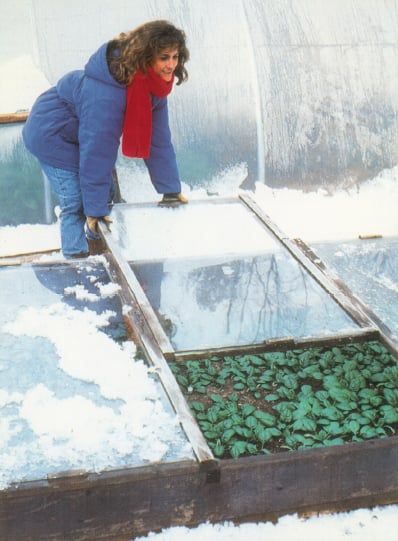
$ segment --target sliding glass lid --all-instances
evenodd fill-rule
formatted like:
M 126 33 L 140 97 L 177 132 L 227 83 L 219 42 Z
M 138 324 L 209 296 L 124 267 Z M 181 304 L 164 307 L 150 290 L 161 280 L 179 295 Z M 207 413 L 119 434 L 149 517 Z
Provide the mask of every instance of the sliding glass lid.
M 280 338 L 299 338 L 344 333 L 359 329 L 356 324 L 326 291 L 310 275 L 307 271 L 269 231 L 253 212 L 237 200 L 233 202 L 209 203 L 195 203 L 175 209 L 163 209 L 157 207 L 122 205 L 116 209 L 112 235 L 134 272 L 174 349 L 178 351 L 261 343 L 265 340 Z

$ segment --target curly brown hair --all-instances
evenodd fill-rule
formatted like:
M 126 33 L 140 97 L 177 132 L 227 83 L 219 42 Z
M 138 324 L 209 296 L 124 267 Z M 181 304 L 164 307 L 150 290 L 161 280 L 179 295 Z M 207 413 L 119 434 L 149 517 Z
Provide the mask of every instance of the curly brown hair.
M 173 48 L 178 48 L 179 60 L 174 73 L 177 78 L 177 86 L 188 79 L 188 73 L 185 67 L 185 63 L 189 58 L 189 51 L 186 46 L 186 37 L 184 32 L 165 20 L 154 20 L 141 25 L 127 33 L 122 33 L 116 38 L 110 41 L 107 48 L 107 60 L 110 72 L 115 79 L 121 84 L 129 84 L 136 71 L 141 69 L 145 74 L 147 68 L 164 49 Z

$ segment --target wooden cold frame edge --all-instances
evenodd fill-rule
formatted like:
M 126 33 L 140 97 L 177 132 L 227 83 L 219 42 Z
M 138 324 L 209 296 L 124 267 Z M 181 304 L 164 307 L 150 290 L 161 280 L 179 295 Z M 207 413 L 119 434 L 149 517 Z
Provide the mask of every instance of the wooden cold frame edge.
M 11 483 L 8 487 L 0 490 L 0 501 L 12 498 L 16 495 L 20 496 L 33 494 L 36 492 L 45 492 L 50 490 L 55 492 L 59 491 L 69 492 L 81 487 L 86 488 L 92 488 L 96 486 L 108 486 L 121 485 L 132 481 L 137 478 L 144 480 L 154 477 L 166 477 L 172 475 L 176 472 L 206 471 L 199 463 L 193 460 L 185 459 L 176 461 L 151 463 L 140 465 L 99 471 L 77 470 L 60 471 L 49 474 L 46 478 Z
M 126 315 L 129 319 L 147 360 L 152 366 L 160 381 L 177 416 L 181 426 L 190 444 L 197 460 L 206 467 L 212 468 L 211 464 L 215 463 L 214 457 L 190 409 L 159 345 L 145 316 L 138 301 L 134 294 L 133 287 L 129 279 L 130 277 L 129 267 L 126 262 L 117 260 L 110 247 L 110 253 L 106 254 L 111 278 L 115 279 L 122 288 L 120 295 L 122 301 L 129 306 L 130 310 Z M 128 273 L 125 276 L 124 270 Z
M 360 507 L 398 503 L 398 472 L 396 465 L 398 458 L 398 436 L 391 437 L 306 450 L 292 451 L 273 454 L 266 457 L 258 456 L 221 460 L 220 473 L 224 481 L 228 473 L 245 465 L 248 469 L 268 471 L 269 479 L 275 508 L 285 505 L 284 513 L 327 512 L 345 511 Z M 298 473 L 300 478 L 295 481 L 292 477 Z M 287 466 L 291 474 L 284 471 Z
M 174 498 L 182 509 L 184 496 L 189 490 L 189 481 L 196 487 L 207 483 L 207 474 L 199 464 L 193 460 L 170 463 L 158 463 L 150 465 L 98 473 L 90 473 L 86 476 L 72 476 L 58 479 L 50 482 L 45 481 L 25 483 L 0 491 L 0 538 L 9 541 L 63 541 L 67 538 L 74 541 L 91 541 L 120 539 L 126 541 L 134 537 L 137 532 L 147 534 L 153 527 L 154 522 L 165 528 L 174 514 L 173 504 L 168 502 L 169 489 L 173 489 Z M 179 495 L 179 483 L 184 483 L 185 491 Z M 160 505 L 164 501 L 157 513 L 152 511 L 152 501 L 155 508 Z
M 9 256 L 0 256 L 0 267 L 19 267 L 31 265 L 37 267 L 53 267 L 55 268 L 60 266 L 67 267 L 77 267 L 86 266 L 92 264 L 106 264 L 106 258 L 105 254 L 99 254 L 91 256 L 88 258 L 64 259 L 61 254 L 59 258 L 43 259 L 39 257 L 48 255 L 48 253 L 59 253 L 59 250 L 51 250 L 48 252 L 34 252 L 17 256 L 7 257 Z
M 55 247 L 54 249 L 42 250 L 37 252 L 15 253 L 16 254 L 2 255 L 0 257 L 0 267 L 5 266 L 10 266 L 33 262 L 36 264 L 41 262 L 37 258 L 41 256 L 45 256 L 49 254 L 58 253 L 61 251 Z M 63 262 L 67 260 L 62 259 Z M 61 256 L 60 259 L 61 262 Z
M 333 280 L 300 249 L 297 243 L 288 238 L 250 196 L 242 194 L 239 196 L 242 201 L 257 217 L 263 224 L 274 236 L 309 273 L 352 319 L 356 323 L 361 327 L 373 328 L 379 328 L 373 319 L 369 317 L 369 311 L 364 309 L 364 305 L 351 294 L 353 296 L 348 296 L 341 286 Z
M 204 522 L 221 523 L 228 521 L 236 523 L 276 520 L 282 516 L 293 513 L 310 513 L 348 511 L 355 508 L 398 503 L 398 437 L 377 440 L 309 450 L 286 452 L 268 456 L 248 457 L 220 461 L 220 480 L 216 483 L 208 483 L 208 477 L 196 462 L 141 467 L 130 471 L 111 472 L 70 482 L 44 486 L 18 487 L 0 495 L 0 530 L 7 541 L 63 541 L 66 537 L 73 541 L 126 540 L 172 526 L 194 527 Z
M 240 355 L 259 354 L 267 352 L 286 351 L 293 349 L 307 349 L 315 347 L 330 347 L 357 342 L 364 342 L 370 340 L 381 340 L 380 332 L 376 329 L 372 327 L 359 329 L 348 333 L 335 334 L 319 337 L 294 338 L 274 339 L 270 339 L 260 343 L 247 345 L 235 346 L 229 346 L 196 350 L 181 350 L 175 352 L 175 361 L 180 362 L 180 361 L 203 358 L 211 356 L 224 355 Z
M 119 268 L 125 279 L 128 284 L 129 288 L 136 303 L 139 306 L 144 318 L 145 318 L 152 333 L 163 354 L 170 356 L 174 355 L 174 350 L 168 338 L 159 322 L 157 317 L 149 301 L 134 272 L 124 257 L 118 245 L 113 239 L 110 231 L 103 223 L 99 222 L 99 228 L 107 248 L 112 255 L 115 263 Z
M 210 198 L 204 198 L 192 199 L 188 202 L 190 206 L 194 206 L 206 204 L 236 204 L 240 203 L 239 199 L 238 197 L 222 196 L 213 196 Z M 133 209 L 148 208 L 155 208 L 159 207 L 158 202 L 150 201 L 142 202 L 131 203 L 123 202 L 119 203 L 113 208 L 122 209 L 128 209 L 135 208 Z
M 22 111 L 18 111 L 10 113 L 1 113 L 0 116 L 0 125 L 4 124 L 8 124 L 24 122 L 26 121 L 29 115 L 29 110 L 20 110 Z
M 339 289 L 351 300 L 353 304 L 359 307 L 363 313 L 367 315 L 372 324 L 378 331 L 380 335 L 379 339 L 391 353 L 398 359 L 398 340 L 391 331 L 377 315 L 356 296 L 343 281 L 338 278 L 322 261 L 309 246 L 304 243 L 301 239 L 294 239 L 294 242 L 307 258 L 308 257 L 330 281 L 334 282 Z

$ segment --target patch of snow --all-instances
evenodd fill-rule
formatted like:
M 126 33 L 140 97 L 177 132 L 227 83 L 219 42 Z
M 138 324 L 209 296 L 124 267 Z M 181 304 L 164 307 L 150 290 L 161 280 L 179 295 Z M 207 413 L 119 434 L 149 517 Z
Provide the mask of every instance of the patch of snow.
M 113 282 L 109 282 L 108 284 L 98 283 L 94 284 L 99 290 L 99 291 L 101 298 L 106 298 L 115 296 L 121 288 L 119 285 Z
M 13 407 L 13 414 L 2 419 L 0 426 L 0 461 L 2 465 L 0 473 L 0 488 L 5 488 L 10 482 L 22 480 L 37 469 L 41 471 L 44 463 L 50 472 L 60 470 L 84 468 L 100 471 L 114 467 L 116 462 L 128 466 L 139 461 L 161 461 L 176 444 L 182 457 L 191 456 L 186 439 L 182 435 L 178 420 L 173 412 L 165 408 L 161 388 L 144 362 L 135 358 L 135 345 L 128 341 L 121 347 L 99 329 L 108 325 L 113 313 L 107 310 L 99 314 L 87 309 L 81 312 L 62 302 L 39 308 L 29 307 L 20 309 L 13 320 L 3 325 L 2 331 L 16 337 L 42 338 L 53 344 L 58 358 L 58 368 L 75 381 L 93 385 L 98 388 L 102 399 L 100 404 L 87 395 L 69 389 L 69 396 L 57 396 L 51 388 L 52 382 L 45 379 L 41 383 L 30 386 L 23 392 L 9 392 L 4 388 L 0 394 L 0 405 Z M 20 441 L 17 436 L 28 428 L 31 436 Z
M 66 287 L 64 291 L 66 296 L 67 295 L 74 295 L 77 300 L 86 300 L 92 302 L 96 302 L 99 298 L 99 296 L 95 294 L 88 292 L 86 288 L 83 285 L 79 284 L 75 286 Z
M 361 509 L 350 512 L 316 516 L 307 519 L 292 515 L 285 516 L 279 519 L 277 523 L 246 523 L 239 525 L 235 525 L 230 522 L 212 525 L 207 522 L 195 528 L 177 527 L 166 529 L 159 533 L 151 533 L 144 537 L 138 537 L 133 541 L 200 541 L 207 539 L 214 541 L 303 541 L 344 541 L 374 541 L 381 538 L 385 541 L 396 541 L 398 528 L 398 506 L 392 505 L 370 509 Z
M 0 65 L 0 113 L 13 113 L 22 110 L 30 110 L 38 95 L 48 89 L 50 85 L 42 72 L 37 67 L 34 63 L 30 55 L 22 55 L 6 62 Z
M 50 225 L 30 224 L 24 224 L 17 226 L 6 226 L 0 227 L 0 257 L 17 255 L 31 252 L 32 253 L 60 249 L 60 238 L 59 223 Z M 49 257 L 56 257 L 54 256 L 46 256 Z M 57 257 L 60 257 L 58 253 Z
M 283 231 L 292 238 L 300 238 L 307 242 L 331 240 L 344 240 L 355 239 L 362 235 L 369 235 L 380 234 L 384 236 L 398 236 L 398 166 L 391 169 L 382 171 L 378 176 L 362 184 L 355 189 L 337 191 L 333 195 L 329 195 L 323 190 L 307 193 L 302 191 L 285 188 L 281 189 L 272 189 L 263 184 L 257 183 L 256 187 L 255 198 L 258 203 L 277 225 Z

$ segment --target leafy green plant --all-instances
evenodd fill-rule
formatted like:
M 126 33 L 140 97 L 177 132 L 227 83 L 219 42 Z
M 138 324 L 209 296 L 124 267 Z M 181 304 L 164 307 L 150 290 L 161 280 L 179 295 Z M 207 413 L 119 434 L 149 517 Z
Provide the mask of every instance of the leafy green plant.
M 189 403 L 201 429 L 216 457 L 231 457 L 309 448 L 384 437 L 394 434 L 398 427 L 398 368 L 396 359 L 377 341 L 330 348 L 317 348 L 250 355 L 217 357 L 171 364 L 171 368 Z

